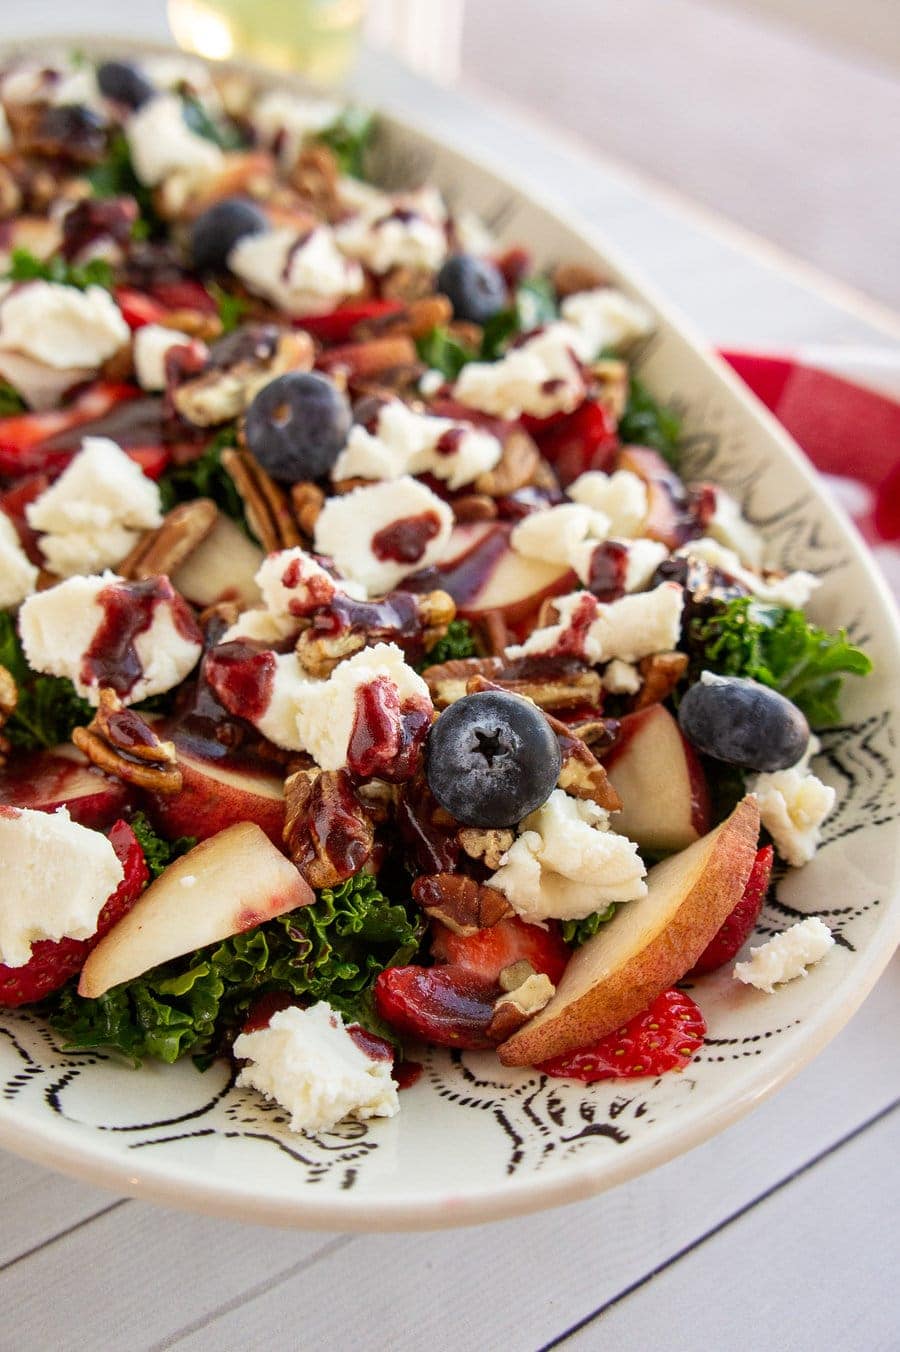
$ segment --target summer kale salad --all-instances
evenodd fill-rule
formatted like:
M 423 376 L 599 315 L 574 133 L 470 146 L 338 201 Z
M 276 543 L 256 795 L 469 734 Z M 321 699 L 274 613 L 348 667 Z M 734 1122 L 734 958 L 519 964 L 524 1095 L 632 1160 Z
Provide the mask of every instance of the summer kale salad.
M 870 669 L 864 653 L 805 617 L 817 578 L 773 567 L 758 533 L 723 489 L 679 478 L 679 418 L 633 376 L 629 358 L 653 318 L 589 265 L 537 270 L 527 247 L 505 248 L 474 217 L 451 212 L 434 187 L 390 193 L 365 180 L 373 124 L 364 115 L 171 56 L 94 64 L 74 56 L 15 62 L 0 70 L 0 760 L 0 1004 L 36 1006 L 69 1048 L 112 1048 L 132 1060 L 234 1057 L 242 1083 L 281 1103 L 297 1131 L 325 1131 L 346 1116 L 392 1116 L 420 1043 L 495 1052 L 503 1063 L 586 1081 L 682 1069 L 703 1041 L 704 1019 L 679 980 L 730 965 L 754 929 L 776 855 L 797 868 L 812 858 L 835 795 L 809 768 L 814 729 L 836 722 L 842 678 Z M 768 993 L 826 955 L 834 938 L 812 917 L 750 951 L 733 975 Z

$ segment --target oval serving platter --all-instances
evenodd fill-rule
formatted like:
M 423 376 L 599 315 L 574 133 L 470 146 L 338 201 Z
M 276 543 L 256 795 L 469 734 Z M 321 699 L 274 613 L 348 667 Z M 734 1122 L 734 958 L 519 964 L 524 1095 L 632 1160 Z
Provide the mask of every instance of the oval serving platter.
M 706 1045 L 684 1073 L 589 1087 L 501 1066 L 491 1054 L 428 1050 L 420 1082 L 402 1094 L 402 1111 L 395 1119 L 345 1124 L 315 1140 L 290 1133 L 283 1110 L 236 1086 L 224 1063 L 201 1074 L 190 1063 L 137 1071 L 97 1053 L 66 1053 L 43 1021 L 26 1011 L 0 1013 L 0 1145 L 31 1160 L 130 1195 L 255 1222 L 337 1230 L 428 1228 L 486 1221 L 577 1200 L 642 1173 L 715 1134 L 774 1091 L 822 1049 L 857 1009 L 890 959 L 900 935 L 900 620 L 860 538 L 824 492 L 807 460 L 770 415 L 592 229 L 493 169 L 390 117 L 381 119 L 379 179 L 391 188 L 429 179 L 450 199 L 495 222 L 502 242 L 528 242 L 540 265 L 563 259 L 595 263 L 654 312 L 658 328 L 639 356 L 637 369 L 656 394 L 685 410 L 685 476 L 715 479 L 736 495 L 785 568 L 811 570 L 825 578 L 810 610 L 825 625 L 846 625 L 875 661 L 875 673 L 845 689 L 845 725 L 825 733 L 815 769 L 838 793 L 838 805 L 824 827 L 824 844 L 811 864 L 778 879 L 756 934 L 771 934 L 810 913 L 823 915 L 839 942 L 807 978 L 768 996 L 733 982 L 729 969 L 692 983 L 710 1028 Z M 114 44 L 132 54 L 169 51 L 149 44 Z M 293 82 L 233 63 L 268 85 Z M 81 49 L 106 53 L 108 43 L 78 39 Z

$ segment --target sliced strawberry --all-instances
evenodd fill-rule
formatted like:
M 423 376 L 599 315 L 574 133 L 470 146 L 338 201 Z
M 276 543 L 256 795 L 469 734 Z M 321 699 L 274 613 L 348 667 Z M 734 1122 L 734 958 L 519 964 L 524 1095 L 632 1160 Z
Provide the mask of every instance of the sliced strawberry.
M 166 306 L 145 293 L 129 287 L 117 287 L 114 293 L 116 301 L 129 328 L 134 330 L 149 324 L 157 324 L 167 317 L 168 311 Z
M 152 297 L 168 310 L 190 310 L 206 314 L 216 314 L 218 310 L 217 303 L 206 287 L 193 278 L 184 278 L 180 280 L 155 282 L 151 289 Z
M 733 959 L 752 932 L 765 900 L 770 882 L 774 856 L 773 846 L 767 844 L 758 851 L 741 899 L 690 971 L 689 975 L 696 976 L 714 971 Z
M 544 456 L 554 468 L 562 486 L 566 487 L 583 473 L 590 470 L 607 470 L 619 445 L 615 421 L 603 406 L 587 400 L 576 410 L 545 430 L 535 427 L 530 428 Z
M 674 988 L 662 992 L 645 1011 L 633 1018 L 620 1029 L 600 1039 L 593 1045 L 550 1059 L 536 1068 L 550 1076 L 577 1079 L 588 1083 L 605 1079 L 657 1076 L 671 1070 L 683 1069 L 702 1045 L 707 1026 L 700 1009 L 687 994 Z
M 157 445 L 161 443 L 161 401 L 137 400 L 142 392 L 134 385 L 97 381 L 65 408 L 46 413 L 25 414 L 0 420 L 0 475 L 16 478 L 38 472 L 54 473 L 62 470 L 77 450 L 84 434 L 108 435 L 125 445 Z M 116 412 L 119 405 L 129 405 L 127 412 Z M 151 403 L 156 409 L 156 416 L 152 416 Z M 133 434 L 125 438 L 130 425 Z
M 42 567 L 44 562 L 38 546 L 38 533 L 30 527 L 25 512 L 26 507 L 50 487 L 50 477 L 45 474 L 33 474 L 20 479 L 10 488 L 0 492 L 0 508 L 11 520 L 18 534 L 21 543 L 32 562 Z
M 97 927 L 93 936 L 84 940 L 65 938 L 59 941 L 43 940 L 33 943 L 30 961 L 20 967 L 10 967 L 0 964 L 0 1006 L 13 1007 L 42 1000 L 62 986 L 80 971 L 91 950 L 134 905 L 147 883 L 149 875 L 143 851 L 131 827 L 122 819 L 114 824 L 109 833 L 109 840 L 124 869 L 124 878 L 99 913 Z
M 442 965 L 429 968 L 411 965 L 388 968 L 379 974 L 374 985 L 375 1006 L 380 1017 L 399 1033 L 438 1045 L 470 1049 L 485 1049 L 496 1044 L 487 1037 L 487 1029 L 493 1017 L 495 1001 L 502 992 L 499 986 L 460 966 Z
M 437 922 L 433 928 L 432 953 L 438 962 L 457 965 L 484 982 L 496 982 L 502 970 L 520 960 L 527 960 L 537 973 L 545 973 L 556 986 L 572 953 L 563 941 L 553 921 L 546 930 L 526 923 L 515 915 L 468 936 L 457 935 Z
M 364 301 L 351 301 L 326 314 L 305 316 L 295 321 L 297 327 L 301 327 L 324 343 L 341 343 L 350 340 L 357 325 L 402 310 L 402 304 L 396 301 L 373 299 Z
M 137 463 L 148 478 L 157 481 L 168 467 L 173 457 L 168 447 L 161 445 L 144 446 L 125 448 L 127 456 Z

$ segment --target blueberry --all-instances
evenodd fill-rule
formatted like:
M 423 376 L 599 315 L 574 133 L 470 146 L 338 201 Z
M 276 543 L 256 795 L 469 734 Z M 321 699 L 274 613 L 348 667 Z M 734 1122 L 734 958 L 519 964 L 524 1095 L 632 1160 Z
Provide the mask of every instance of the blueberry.
M 190 247 L 194 266 L 201 271 L 221 271 L 226 268 L 228 255 L 238 241 L 246 236 L 261 233 L 268 229 L 268 220 L 260 208 L 250 201 L 242 198 L 226 198 L 216 203 L 201 214 L 194 223 L 190 238 Z
M 448 258 L 438 273 L 436 289 L 449 298 L 456 319 L 483 324 L 507 305 L 507 290 L 505 281 L 498 268 L 488 260 L 469 254 L 460 253 Z
M 513 826 L 546 801 L 560 776 L 561 756 L 558 741 L 546 718 L 535 706 L 514 694 L 488 691 L 464 696 L 442 713 L 430 730 L 426 744 L 426 779 L 438 803 L 461 823 L 482 828 L 499 828 Z
M 97 83 L 102 94 L 110 99 L 134 109 L 139 108 L 157 93 L 156 88 L 141 70 L 134 63 L 119 61 L 107 61 L 98 66 L 96 73 Z
M 734 677 L 716 677 L 711 680 L 702 680 L 691 686 L 682 699 L 677 713 L 681 729 L 692 744 L 707 755 L 749 770 L 769 772 L 787 768 L 799 760 L 808 746 L 810 731 L 806 718 L 792 702 L 777 692 L 752 680 Z
M 346 443 L 351 428 L 352 416 L 348 401 L 327 378 L 319 374 L 292 372 L 276 378 L 262 388 L 252 401 L 246 413 L 245 436 L 250 450 L 265 470 L 275 479 L 290 483 L 319 478 L 329 471 Z

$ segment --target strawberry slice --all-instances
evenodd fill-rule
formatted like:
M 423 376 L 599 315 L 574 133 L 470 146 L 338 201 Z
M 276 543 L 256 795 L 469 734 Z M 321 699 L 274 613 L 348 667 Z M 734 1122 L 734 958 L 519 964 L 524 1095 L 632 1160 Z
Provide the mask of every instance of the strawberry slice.
M 0 476 L 19 477 L 33 473 L 62 471 L 79 447 L 84 435 L 107 435 L 124 445 L 134 447 L 160 446 L 162 436 L 162 405 L 160 400 L 139 398 L 142 393 L 136 386 L 109 382 L 95 382 L 64 409 L 43 413 L 24 414 L 0 420 Z
M 553 467 L 562 486 L 566 487 L 583 473 L 590 470 L 608 470 L 619 444 L 615 422 L 607 410 L 598 403 L 587 401 L 577 409 L 544 430 L 534 424 L 530 429 L 544 456 Z
M 537 973 L 545 973 L 555 985 L 559 982 L 571 954 L 553 921 L 546 930 L 526 923 L 516 915 L 468 936 L 457 935 L 438 922 L 433 925 L 432 953 L 438 962 L 457 965 L 484 983 L 496 983 L 502 970 L 520 960 L 527 960 Z
M 540 1064 L 537 1069 L 550 1076 L 575 1079 L 590 1083 L 604 1079 L 654 1077 L 671 1070 L 683 1069 L 702 1045 L 707 1025 L 700 1009 L 686 993 L 673 988 L 661 993 L 645 1011 L 633 1018 L 621 1028 L 587 1047 L 558 1056 Z
M 358 324 L 390 314 L 399 312 L 403 307 L 401 302 L 374 299 L 365 301 L 346 302 L 327 314 L 303 316 L 294 323 L 324 343 L 341 343 L 350 340 Z
M 134 905 L 147 883 L 149 875 L 143 851 L 131 827 L 123 820 L 117 820 L 109 831 L 109 840 L 124 869 L 124 878 L 99 913 L 96 932 L 90 938 L 83 940 L 64 938 L 58 941 L 44 940 L 33 943 L 30 961 L 20 967 L 10 967 L 0 964 L 0 1007 L 14 1007 L 42 1000 L 58 989 L 79 972 L 92 949 Z
M 117 287 L 114 293 L 115 299 L 126 323 L 133 331 L 149 324 L 157 324 L 167 317 L 168 311 L 166 306 L 145 293 L 129 287 Z
M 217 313 L 218 307 L 215 299 L 201 282 L 188 277 L 176 280 L 155 282 L 151 288 L 152 298 L 168 310 L 189 310 L 211 315 Z
M 400 1033 L 432 1044 L 476 1050 L 492 1047 L 496 1043 L 487 1036 L 487 1029 L 493 1017 L 495 1001 L 502 992 L 495 982 L 486 981 L 467 969 L 456 965 L 441 965 L 428 968 L 410 965 L 388 968 L 377 976 L 374 987 L 376 1009 L 381 1018 Z
M 774 856 L 772 845 L 766 845 L 758 851 L 741 899 L 695 964 L 688 975 L 695 976 L 714 971 L 733 959 L 752 932 L 765 900 L 770 882 Z

